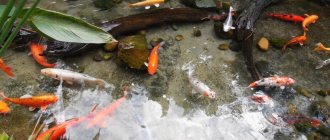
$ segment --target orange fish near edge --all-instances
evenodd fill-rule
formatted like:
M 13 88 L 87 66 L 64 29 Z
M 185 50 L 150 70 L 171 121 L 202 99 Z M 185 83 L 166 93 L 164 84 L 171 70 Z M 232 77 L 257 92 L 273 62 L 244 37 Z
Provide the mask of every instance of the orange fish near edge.
M 317 47 L 313 50 L 318 52 L 320 51 L 323 51 L 330 54 L 330 48 L 326 48 L 323 44 L 319 42 L 319 43 L 316 44 Z
M 40 56 L 40 54 L 42 54 L 45 49 L 46 48 L 42 45 L 34 43 L 31 43 L 30 46 L 30 48 L 33 58 L 41 65 L 48 68 L 52 68 L 55 67 L 55 64 L 51 64 L 47 62 L 46 58 L 44 56 Z
M 0 69 L 1 69 L 5 72 L 8 77 L 13 78 L 15 77 L 12 71 L 11 67 L 7 66 L 4 62 L 3 59 L 0 58 Z
M 162 42 L 160 43 L 153 48 L 151 52 L 149 57 L 149 61 L 148 64 L 146 64 L 148 67 L 148 72 L 150 75 L 154 75 L 156 73 L 158 65 L 158 49 L 165 44 L 163 43 L 165 42 Z
M 53 127 L 38 135 L 36 139 L 37 140 L 43 140 L 48 137 L 49 137 L 48 140 L 56 140 L 61 137 L 65 134 L 67 129 L 74 125 L 79 123 L 79 119 L 78 118 L 74 118 L 74 119 L 69 120 L 57 125 L 56 125 Z
M 298 36 L 293 38 L 286 43 L 282 48 L 282 53 L 284 53 L 284 52 L 287 47 L 288 46 L 293 44 L 297 44 L 300 43 L 298 44 L 303 45 L 307 38 L 306 35 L 306 34 L 305 32 L 303 36 Z
M 0 114 L 6 114 L 10 112 L 10 108 L 9 108 L 7 103 L 1 100 L 0 101 Z
M 16 104 L 30 107 L 30 110 L 34 110 L 36 108 L 41 108 L 42 112 L 43 111 L 47 108 L 47 106 L 54 103 L 58 101 L 58 97 L 54 95 L 50 95 L 36 96 L 29 96 L 18 98 L 9 98 L 5 96 L 3 92 L 0 92 L 0 96 L 2 97 L 4 101 L 7 101 Z

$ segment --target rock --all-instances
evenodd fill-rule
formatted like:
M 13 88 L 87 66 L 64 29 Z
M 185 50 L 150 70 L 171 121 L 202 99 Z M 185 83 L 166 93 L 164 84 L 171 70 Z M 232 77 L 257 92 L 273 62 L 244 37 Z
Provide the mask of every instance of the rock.
M 222 43 L 224 44 L 220 44 L 218 47 L 219 50 L 228 50 L 229 49 L 229 45 L 226 43 Z
M 308 98 L 314 98 L 315 96 L 311 94 L 311 92 L 301 86 L 296 86 L 294 89 L 296 90 L 298 94 L 302 95 Z
M 284 39 L 273 37 L 269 40 L 269 41 L 272 46 L 278 49 L 282 49 L 282 47 L 286 44 L 286 40 Z
M 228 39 L 233 39 L 234 37 L 234 30 L 229 30 L 231 31 L 225 32 L 223 30 L 223 23 L 219 21 L 218 21 L 214 23 L 214 29 L 215 33 L 219 38 Z
M 99 54 L 98 54 L 94 56 L 93 59 L 94 61 L 98 62 L 103 60 L 102 56 Z
M 103 54 L 103 59 L 106 60 L 110 60 L 111 59 L 113 55 L 111 54 Z
M 213 1 L 215 0 L 180 0 L 181 3 L 187 6 L 193 7 L 196 8 L 215 8 L 216 6 L 215 2 Z
M 118 42 L 111 42 L 113 43 L 108 43 L 104 45 L 104 50 L 107 51 L 113 51 L 117 48 L 118 44 Z
M 147 46 L 147 42 L 145 36 L 141 35 L 135 35 L 131 36 L 128 36 L 123 38 L 119 40 L 118 51 L 118 58 L 127 64 L 130 68 L 137 69 L 144 69 L 145 67 L 144 62 L 146 62 L 148 58 L 149 54 L 149 52 Z
M 237 42 L 235 41 L 231 41 L 231 43 L 229 45 L 229 49 L 232 51 L 238 52 L 242 49 L 241 48 Z
M 315 117 L 320 120 L 325 121 L 330 117 L 330 105 L 325 101 L 314 101 L 316 102 L 312 102 L 312 103 L 309 110 L 313 117 Z
M 259 41 L 258 43 L 259 49 L 263 51 L 267 51 L 269 47 L 269 43 L 268 39 L 267 39 L 264 37 L 262 37 Z
M 330 90 L 321 90 L 317 91 L 317 94 L 324 97 L 327 96 L 329 96 L 330 94 Z
M 123 1 L 121 0 L 93 0 L 93 2 L 95 6 L 95 7 L 103 9 L 110 9 L 115 6 L 115 5 L 120 3 L 121 2 Z
M 300 132 L 307 132 L 311 130 L 312 128 L 312 126 L 310 122 L 308 121 L 300 121 L 294 124 L 294 125 L 296 129 Z
M 197 37 L 201 36 L 201 31 L 196 27 L 194 27 L 193 30 L 193 36 Z
M 324 125 L 321 125 L 319 126 L 317 131 L 323 135 L 329 137 L 330 137 L 330 128 Z
M 177 35 L 175 38 L 176 41 L 180 41 L 184 39 L 185 38 L 181 35 Z

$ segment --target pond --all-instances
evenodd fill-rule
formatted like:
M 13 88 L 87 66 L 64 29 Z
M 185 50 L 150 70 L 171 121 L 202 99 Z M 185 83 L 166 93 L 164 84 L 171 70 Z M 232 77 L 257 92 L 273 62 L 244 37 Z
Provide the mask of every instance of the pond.
M 145 37 L 150 52 L 152 48 L 149 42 L 161 38 L 165 43 L 159 50 L 159 62 L 156 74 L 151 76 L 146 70 L 136 70 L 131 68 L 119 61 L 118 50 L 112 51 L 104 51 L 102 47 L 75 55 L 56 58 L 57 68 L 80 72 L 104 80 L 110 85 L 105 88 L 78 84 L 73 85 L 47 77 L 40 72 L 43 67 L 38 64 L 29 53 L 28 49 L 22 52 L 17 52 L 10 48 L 6 53 L 6 64 L 12 67 L 16 78 L 11 80 L 4 73 L 0 73 L 0 89 L 9 97 L 19 97 L 27 94 L 34 95 L 42 95 L 46 93 L 52 93 L 59 97 L 59 101 L 49 107 L 43 113 L 39 110 L 31 112 L 25 107 L 9 103 L 12 112 L 0 116 L 0 128 L 16 139 L 27 139 L 32 132 L 40 114 L 42 113 L 41 121 L 45 126 L 44 131 L 53 126 L 71 119 L 86 116 L 92 112 L 93 106 L 97 105 L 94 112 L 98 112 L 121 99 L 124 91 L 124 87 L 128 87 L 128 95 L 113 113 L 106 115 L 104 121 L 91 127 L 90 120 L 85 121 L 67 129 L 65 136 L 69 139 L 97 139 L 101 140 L 114 139 L 154 140 L 193 139 L 205 140 L 222 139 L 230 140 L 239 139 L 305 139 L 319 136 L 324 139 L 329 139 L 329 124 L 329 112 L 321 111 L 316 116 L 311 107 L 320 102 L 325 103 L 323 110 L 330 111 L 330 95 L 320 96 L 317 91 L 330 89 L 330 75 L 329 66 L 315 70 L 318 61 L 329 59 L 329 54 L 312 51 L 316 43 L 321 42 L 326 46 L 330 46 L 330 9 L 318 3 L 307 1 L 285 1 L 270 6 L 261 14 L 254 27 L 254 44 L 253 53 L 255 61 L 263 76 L 288 76 L 295 80 L 294 86 L 284 88 L 274 88 L 263 90 L 253 90 L 247 86 L 254 81 L 247 69 L 242 51 L 223 50 L 219 49 L 219 44 L 227 44 L 230 48 L 238 46 L 235 40 L 219 38 L 214 31 L 215 22 L 211 20 L 197 23 L 170 23 L 149 27 L 145 30 L 135 33 Z M 102 10 L 94 6 L 93 1 L 89 0 L 45 0 L 40 3 L 39 7 L 64 13 L 74 16 L 100 27 L 105 23 L 114 19 L 143 12 L 145 8 L 132 8 L 127 5 L 136 1 L 123 1 L 108 10 Z M 266 17 L 266 13 L 293 13 L 298 15 L 309 14 L 315 14 L 320 17 L 315 24 L 310 25 L 307 35 L 307 41 L 303 47 L 288 47 L 283 55 L 272 43 L 266 52 L 258 49 L 257 44 L 260 38 L 264 37 L 269 39 L 276 38 L 287 40 L 302 34 L 301 24 L 286 22 Z M 297 114 L 319 120 L 324 128 L 309 128 L 305 131 L 300 130 L 297 125 L 288 123 L 285 118 L 289 118 Z M 209 99 L 196 92 L 190 82 L 192 78 L 198 79 L 216 93 L 215 99 Z M 251 99 L 252 94 L 267 94 L 272 97 L 270 103 L 258 103 Z M 173 7 L 186 7 L 178 1 L 173 0 L 161 5 L 160 8 Z M 95 56 L 111 55 L 111 60 L 95 61 Z M 197 29 L 201 32 L 201 36 L 196 36 L 192 33 Z M 242 5 L 243 1 L 236 1 L 236 5 Z M 122 37 L 116 39 L 120 41 Z

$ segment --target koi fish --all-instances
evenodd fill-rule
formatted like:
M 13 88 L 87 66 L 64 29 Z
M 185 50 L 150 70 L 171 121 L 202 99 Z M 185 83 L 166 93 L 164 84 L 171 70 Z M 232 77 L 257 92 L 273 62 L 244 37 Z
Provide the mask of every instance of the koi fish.
M 203 95 L 201 96 L 207 97 L 211 99 L 215 99 L 216 97 L 216 93 L 212 90 L 205 84 L 196 78 L 193 77 L 193 71 L 192 69 L 188 69 L 188 77 L 189 81 L 192 85 L 195 91 L 201 94 Z
M 119 107 L 126 99 L 126 97 L 128 93 L 128 87 L 125 87 L 124 92 L 124 96 L 119 99 L 116 101 L 108 105 L 107 107 L 100 111 L 94 114 L 92 118 L 91 118 L 89 123 L 88 123 L 86 127 L 87 129 L 91 128 L 96 125 L 98 125 L 103 128 L 107 127 L 106 126 L 105 122 L 104 122 L 107 117 L 107 116 L 111 116 Z
M 316 15 L 309 15 L 305 14 L 306 18 L 304 19 L 302 23 L 302 27 L 304 31 L 308 31 L 307 27 L 312 23 L 314 23 L 318 20 L 318 16 Z
M 326 48 L 323 44 L 319 42 L 319 43 L 316 44 L 317 47 L 313 50 L 318 52 L 321 51 L 325 51 L 325 52 L 330 54 L 330 48 Z
M 6 74 L 8 76 L 11 78 L 14 78 L 14 73 L 13 75 L 11 67 L 7 66 L 4 62 L 3 59 L 0 58 L 0 69 L 2 69 Z
M 254 82 L 249 85 L 249 87 L 254 88 L 258 87 L 258 86 L 275 87 L 282 87 L 291 85 L 295 83 L 295 82 L 296 81 L 291 78 L 287 77 L 283 77 L 273 76 L 275 77 L 270 77 L 264 78 L 260 80 Z
M 30 48 L 33 58 L 41 65 L 48 68 L 51 68 L 55 67 L 55 64 L 52 64 L 48 63 L 44 56 L 40 56 L 40 53 L 41 55 L 46 48 L 45 47 L 45 46 L 39 44 L 31 43 Z
M 106 83 L 104 80 L 95 78 L 90 76 L 86 74 L 82 74 L 80 73 L 67 70 L 62 69 L 50 68 L 44 68 L 46 69 L 42 69 L 41 72 L 42 74 L 48 76 L 57 80 L 62 80 L 69 84 L 77 83 L 81 83 L 83 82 L 92 85 L 96 85 L 94 84 L 101 86 L 101 87 L 105 87 Z
M 256 95 L 251 96 L 251 99 L 258 103 L 265 103 L 269 101 L 271 101 L 271 97 L 270 97 L 266 95 L 260 95 L 256 94 Z
M 20 98 L 9 98 L 5 96 L 3 92 L 0 92 L 0 96 L 2 97 L 4 101 L 7 101 L 16 104 L 26 106 L 28 106 L 30 111 L 32 111 L 36 108 L 40 108 L 43 112 L 47 107 L 47 106 L 54 103 L 58 101 L 58 100 L 57 96 L 53 95 L 34 96 L 28 95 L 23 96 Z
M 158 65 L 158 49 L 162 46 L 163 46 L 165 42 L 162 42 L 160 43 L 153 48 L 150 54 L 149 58 L 149 62 L 148 64 L 144 64 L 148 67 L 148 72 L 150 75 L 154 75 L 156 73 Z
M 330 63 L 330 59 L 326 59 L 328 60 L 320 61 L 319 61 L 318 65 L 314 68 L 316 69 L 320 69 L 324 67 L 325 66 L 329 65 Z
M 288 46 L 293 44 L 297 44 L 300 43 L 298 44 L 303 45 L 307 38 L 306 39 L 306 35 L 305 32 L 303 36 L 301 36 L 295 37 L 288 41 L 282 48 L 282 53 L 284 53 L 284 52 L 287 47 Z
M 7 103 L 1 100 L 0 101 L 0 114 L 6 114 L 10 112 L 10 108 L 9 108 Z
M 235 27 L 233 27 L 233 20 L 232 15 L 233 9 L 230 5 L 230 9 L 228 15 L 228 16 L 223 26 L 223 31 L 226 32 L 227 32 L 232 29 L 235 29 Z
M 155 7 L 159 7 L 160 5 L 160 3 L 164 3 L 166 1 L 164 0 L 144 0 L 146 1 L 138 2 L 133 4 L 129 4 L 129 7 L 143 7 L 144 5 L 145 9 L 150 9 L 150 8 L 153 4 Z
M 57 125 L 56 125 L 53 127 L 38 135 L 36 139 L 37 140 L 43 140 L 47 138 L 49 139 L 47 140 L 56 140 L 63 136 L 66 132 L 67 129 L 79 123 L 79 119 L 78 118 L 74 118 L 74 119 L 69 120 Z
M 286 21 L 294 22 L 296 23 L 300 22 L 299 23 L 304 21 L 305 18 L 301 16 L 292 14 L 276 14 L 270 13 L 266 15 L 269 17 L 271 17 Z

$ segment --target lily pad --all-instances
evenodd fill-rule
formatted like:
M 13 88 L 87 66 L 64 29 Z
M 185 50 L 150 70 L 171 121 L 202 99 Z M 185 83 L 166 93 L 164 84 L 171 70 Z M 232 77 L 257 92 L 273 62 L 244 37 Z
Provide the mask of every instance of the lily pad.
M 32 13 L 29 18 L 30 26 L 35 29 L 39 33 L 45 36 L 56 40 L 65 42 L 84 43 L 93 43 L 98 44 L 102 43 L 117 42 L 110 34 L 97 27 L 82 20 L 74 17 L 57 12 L 47 10 L 39 8 L 36 8 Z

